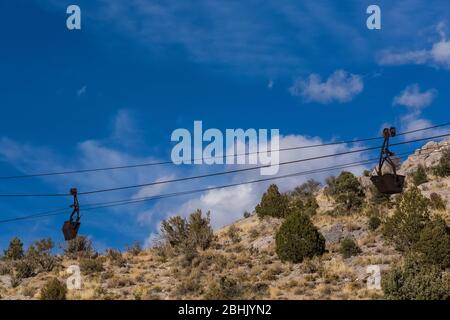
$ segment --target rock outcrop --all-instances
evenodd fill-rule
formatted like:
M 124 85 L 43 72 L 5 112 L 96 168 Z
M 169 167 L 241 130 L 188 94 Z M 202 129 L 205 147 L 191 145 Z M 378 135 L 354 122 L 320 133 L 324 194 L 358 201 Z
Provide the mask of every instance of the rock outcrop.
M 416 150 L 414 154 L 408 157 L 408 159 L 403 162 L 399 171 L 399 173 L 406 175 L 410 175 L 416 171 L 418 166 L 422 165 L 426 167 L 432 167 L 437 165 L 442 155 L 442 151 L 450 148 L 450 138 L 440 142 L 435 142 L 433 141 L 429 142 L 422 147 Z

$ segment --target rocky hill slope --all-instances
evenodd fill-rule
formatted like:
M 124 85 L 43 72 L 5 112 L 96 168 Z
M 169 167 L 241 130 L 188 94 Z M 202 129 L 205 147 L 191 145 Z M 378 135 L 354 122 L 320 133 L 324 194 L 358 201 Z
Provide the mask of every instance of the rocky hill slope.
M 185 299 L 224 298 L 266 299 L 383 299 L 383 292 L 378 289 L 368 289 L 366 281 L 369 276 L 367 266 L 376 265 L 385 271 L 401 259 L 401 254 L 385 241 L 381 232 L 369 230 L 367 213 L 363 210 L 357 214 L 338 216 L 327 214 L 335 205 L 333 199 L 326 195 L 326 190 L 322 188 L 315 196 L 319 207 L 312 221 L 325 238 L 327 252 L 319 257 L 314 257 L 297 264 L 280 261 L 276 253 L 274 234 L 283 220 L 269 217 L 262 219 L 253 214 L 215 232 L 217 239 L 212 246 L 189 257 L 185 254 L 167 254 L 160 248 L 133 250 L 123 253 L 114 252 L 87 259 L 71 259 L 65 256 L 57 257 L 53 270 L 18 278 L 17 271 L 6 262 L 0 262 L 0 298 L 5 299 L 40 299 L 41 290 L 48 279 L 56 277 L 64 282 L 68 277 L 67 268 L 72 265 L 82 265 L 81 289 L 68 290 L 67 299 Z M 450 145 L 450 139 L 441 143 L 431 142 L 411 155 L 402 165 L 401 172 L 408 175 L 408 185 L 419 165 L 434 167 L 439 161 L 442 150 Z M 435 212 L 450 222 L 450 177 L 437 177 L 429 174 L 428 181 L 419 185 L 423 194 L 428 197 L 433 193 L 441 195 L 447 202 L 446 208 Z M 360 253 L 345 259 L 339 251 L 340 242 L 347 237 L 354 239 L 360 249 Z M 369 187 L 366 177 L 360 177 L 361 185 Z M 386 215 L 392 214 L 393 206 L 388 206 L 384 209 Z

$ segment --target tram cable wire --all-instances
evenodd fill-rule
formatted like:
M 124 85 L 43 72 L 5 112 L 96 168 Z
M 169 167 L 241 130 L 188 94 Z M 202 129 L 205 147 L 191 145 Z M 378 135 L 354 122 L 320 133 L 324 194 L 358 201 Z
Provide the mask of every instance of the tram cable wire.
M 258 179 L 247 181 L 211 187 L 177 192 L 146 197 L 119 200 L 106 202 L 89 203 L 83 204 L 83 211 L 89 211 L 139 203 L 187 195 L 215 190 L 228 188 L 251 184 L 276 180 L 300 176 L 332 171 L 340 169 L 363 166 L 369 164 L 376 164 L 379 159 L 377 158 L 373 158 L 369 159 L 363 160 L 333 166 L 298 172 L 272 177 Z M 67 214 L 67 208 L 62 208 L 34 214 L 0 220 L 0 224 L 25 220 L 31 220 L 54 216 L 65 214 Z M 410 155 L 413 151 L 396 154 L 395 156 L 400 157 Z M 421 154 L 428 154 L 441 151 L 435 150 L 430 152 Z
M 61 171 L 36 173 L 10 176 L 0 176 L 0 180 L 12 180 L 19 179 L 43 177 L 63 175 L 79 174 L 93 172 L 128 169 L 172 164 L 182 164 L 180 163 L 175 163 L 169 159 L 164 161 L 161 161 L 129 165 L 115 166 L 98 168 L 82 169 Z M 222 158 L 234 157 L 252 155 L 270 151 L 279 152 L 313 148 L 346 144 L 379 140 L 384 139 L 381 137 L 373 137 L 371 138 L 367 138 L 341 141 L 318 144 L 314 144 L 302 146 L 297 146 L 277 149 L 277 150 L 260 151 L 248 152 L 234 155 L 222 155 Z M 449 122 L 436 125 L 398 133 L 397 136 L 401 136 L 419 132 L 449 126 L 450 122 Z M 208 157 L 200 159 L 195 159 L 192 161 L 199 160 L 215 159 L 218 157 Z
M 81 192 L 78 192 L 78 195 L 90 195 L 99 193 L 103 193 L 145 187 L 168 183 L 180 182 L 184 181 L 230 174 L 255 170 L 268 167 L 272 165 L 261 165 L 247 168 L 243 168 L 212 173 L 201 175 L 180 178 L 168 180 L 158 181 L 147 183 L 125 186 L 104 189 L 100 189 Z M 375 147 L 372 147 L 347 151 L 343 152 L 300 159 L 282 162 L 278 164 L 279 166 L 303 162 L 323 159 L 333 157 L 381 149 L 380 145 Z M 49 193 L 45 194 L 0 194 L 0 197 L 66 197 L 73 196 L 69 193 Z M 400 142 L 391 144 L 391 146 L 395 146 L 418 142 L 421 141 L 428 140 L 450 136 L 450 132 L 449 134 L 445 134 L 417 139 Z

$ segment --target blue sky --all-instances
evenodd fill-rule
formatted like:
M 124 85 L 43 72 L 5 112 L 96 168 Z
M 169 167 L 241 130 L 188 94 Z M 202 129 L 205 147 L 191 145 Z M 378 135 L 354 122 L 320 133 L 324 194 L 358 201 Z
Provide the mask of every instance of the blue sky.
M 129 164 L 167 159 L 173 146 L 169 135 L 177 128 L 192 128 L 194 120 L 202 120 L 205 128 L 279 128 L 282 136 L 281 145 L 286 146 L 376 136 L 385 124 L 395 125 L 402 131 L 448 121 L 450 96 L 448 85 L 450 78 L 450 8 L 447 1 L 326 1 L 195 1 L 191 3 L 180 1 L 111 0 L 66 2 L 53 0 L 31 1 L 2 1 L 0 10 L 0 175 L 5 176 L 25 173 Z M 158 222 L 172 213 L 185 215 L 197 208 L 211 209 L 215 227 L 226 224 L 242 216 L 243 210 L 251 210 L 267 185 L 254 185 L 84 214 L 81 232 L 92 238 L 97 248 L 116 247 L 121 248 L 135 240 L 145 243 L 158 232 Z M 72 185 L 84 190 L 148 182 L 154 180 L 224 170 L 218 166 L 168 166 L 115 172 L 0 182 L 0 192 L 66 192 Z M 51 218 L 0 225 L 0 248 L 5 246 L 10 238 L 17 235 L 27 244 L 36 239 L 50 236 L 57 242 L 62 242 L 61 227 L 65 215 Z M 257 177 L 260 171 L 246 174 L 116 193 L 80 199 L 81 203 L 118 199 L 169 192 L 239 181 Z M 0 216 L 5 218 L 69 206 L 70 199 L 0 199 Z M 366 28 L 366 7 L 375 2 L 382 9 L 382 30 L 371 31 Z M 70 31 L 66 28 L 66 7 L 70 4 L 78 4 L 82 11 L 82 30 Z M 283 155 L 281 160 L 347 150 L 359 146 L 347 145 L 318 150 L 309 150 Z M 281 173 L 326 166 L 339 160 L 327 160 L 284 168 Z M 280 187 L 285 191 L 309 177 L 280 182 Z M 343 162 L 366 158 L 367 154 L 338 159 Z

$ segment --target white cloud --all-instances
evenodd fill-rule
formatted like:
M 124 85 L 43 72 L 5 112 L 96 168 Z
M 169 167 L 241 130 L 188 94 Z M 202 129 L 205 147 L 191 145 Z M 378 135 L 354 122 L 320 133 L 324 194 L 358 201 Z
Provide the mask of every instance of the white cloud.
M 400 131 L 405 132 L 414 131 L 418 129 L 429 127 L 433 126 L 432 122 L 422 117 L 422 110 L 431 104 L 438 93 L 434 88 L 423 92 L 421 92 L 418 84 L 414 84 L 405 88 L 399 95 L 394 98 L 393 105 L 398 105 L 408 107 L 408 113 L 404 115 L 400 118 L 401 125 L 400 126 Z M 439 135 L 445 133 L 445 130 L 440 128 L 430 129 L 431 130 L 413 132 L 403 136 L 404 140 L 410 140 L 419 139 L 431 136 Z
M 434 43 L 430 49 L 415 50 L 409 51 L 398 51 L 386 50 L 380 51 L 377 55 L 377 62 L 381 65 L 404 65 L 408 64 L 425 65 L 429 65 L 440 68 L 450 69 L 450 40 L 446 41 L 446 36 L 444 30 L 444 23 L 439 23 L 436 29 L 440 36 L 440 41 Z
M 419 113 L 413 113 L 403 116 L 401 119 L 401 132 L 409 131 L 413 131 L 419 129 L 429 127 L 434 125 L 430 120 L 422 118 Z M 424 138 L 432 136 L 435 136 L 448 133 L 445 129 L 440 128 L 430 129 L 430 130 L 414 132 L 410 134 L 404 136 L 404 140 L 411 140 Z
M 446 68 L 450 69 L 450 41 L 441 41 L 439 42 L 434 44 L 431 50 L 431 55 L 432 61 L 436 64 L 445 68 Z
M 418 84 L 412 84 L 404 89 L 399 95 L 394 98 L 393 105 L 400 105 L 405 106 L 410 108 L 419 109 L 429 106 L 433 101 L 437 94 L 437 90 L 433 89 L 428 90 L 423 92 L 421 92 Z
M 258 200 L 259 195 L 256 188 L 251 185 L 242 185 L 235 187 L 208 191 L 197 198 L 192 199 L 184 203 L 177 211 L 181 215 L 186 216 L 197 209 L 201 209 L 206 214 L 209 210 L 211 213 L 211 223 L 214 229 L 226 225 L 243 217 L 244 211 L 252 211 Z
M 140 198 L 151 197 L 159 194 L 166 189 L 166 183 L 160 183 L 155 185 L 143 187 L 138 190 L 133 197 L 134 198 Z M 161 182 L 174 179 L 177 177 L 173 174 L 169 174 L 171 175 L 166 175 L 158 178 L 153 181 L 157 182 Z
M 290 89 L 291 94 L 294 96 L 300 96 L 304 98 L 306 102 L 315 102 L 325 104 L 336 102 L 342 103 L 351 101 L 354 97 L 363 91 L 364 86 L 363 81 L 361 76 L 349 73 L 343 70 L 337 70 L 331 75 L 329 77 L 326 81 L 322 82 L 320 75 L 316 74 L 311 74 L 306 80 L 302 79 L 297 80 Z
M 7 137 L 2 137 L 0 140 L 0 159 L 5 162 L 13 164 L 19 171 L 27 173 L 34 170 L 39 171 L 51 168 L 58 171 L 58 163 L 61 159 L 49 148 L 45 147 L 38 147 L 28 144 L 21 144 Z
M 383 65 L 392 65 L 415 64 L 425 64 L 429 59 L 430 55 L 428 51 L 424 50 L 404 52 L 395 52 L 388 50 L 383 50 L 377 54 L 377 60 L 378 64 Z
M 117 113 L 112 122 L 112 127 L 111 140 L 115 143 L 125 146 L 128 148 L 137 147 L 143 143 L 142 138 L 142 133 L 135 121 L 135 116 L 131 110 L 127 109 L 120 109 Z

